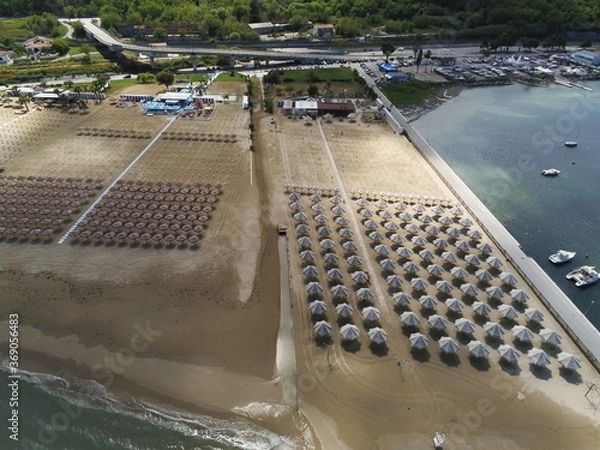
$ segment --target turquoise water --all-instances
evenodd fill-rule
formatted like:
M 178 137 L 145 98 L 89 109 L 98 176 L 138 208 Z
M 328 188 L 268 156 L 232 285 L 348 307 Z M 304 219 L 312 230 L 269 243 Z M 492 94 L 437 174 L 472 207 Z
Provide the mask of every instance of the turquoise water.
M 0 371 L 0 413 L 3 425 L 0 434 L 0 449 L 5 450 L 163 450 L 217 450 L 252 449 L 261 450 L 290 448 L 281 437 L 244 420 L 225 420 L 173 411 L 161 410 L 155 407 L 113 397 L 99 384 L 92 381 L 68 381 L 49 375 L 25 373 L 19 383 L 19 441 L 10 440 L 7 424 L 10 416 L 7 401 L 9 394 L 7 371 Z
M 567 272 L 578 265 L 588 264 L 600 266 L 600 139 L 600 82 L 585 83 L 593 92 L 556 86 L 543 88 L 518 85 L 465 90 L 456 98 L 414 122 L 415 127 L 519 242 L 527 255 L 532 256 L 596 327 L 600 327 L 600 284 L 583 289 L 577 288 L 564 278 Z M 576 258 L 563 266 L 553 266 L 546 258 L 560 248 L 578 252 Z M 562 171 L 558 177 L 543 177 L 541 170 L 554 167 Z M 566 140 L 577 140 L 578 146 L 571 149 L 563 145 Z

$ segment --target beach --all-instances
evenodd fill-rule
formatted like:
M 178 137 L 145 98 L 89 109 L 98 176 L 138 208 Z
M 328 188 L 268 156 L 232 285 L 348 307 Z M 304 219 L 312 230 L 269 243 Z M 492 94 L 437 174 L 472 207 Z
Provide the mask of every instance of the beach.
M 57 245 L 67 226 L 63 226 L 50 242 L 4 238 L 0 282 L 3 291 L 2 318 L 15 311 L 20 315 L 21 367 L 29 371 L 55 374 L 65 379 L 94 379 L 112 392 L 148 403 L 218 418 L 242 417 L 282 437 L 269 448 L 430 448 L 434 432 L 446 433 L 446 448 L 580 448 L 597 448 L 598 421 L 594 414 L 600 399 L 598 374 L 501 251 L 465 208 L 461 216 L 450 211 L 462 203 L 409 141 L 385 124 L 356 121 L 304 121 L 254 112 L 255 152 L 250 151 L 249 115 L 238 103 L 218 105 L 210 121 L 177 119 L 170 124 L 166 116 L 142 116 L 137 108 L 117 108 L 107 102 L 91 107 L 89 113 L 72 115 L 55 111 L 34 111 L 12 122 L 8 114 L 2 116 L 4 128 L 12 131 L 4 148 L 20 148 L 5 164 L 4 176 L 87 177 L 102 180 L 99 195 L 160 132 L 164 133 L 122 178 L 123 182 L 143 180 L 156 186 L 204 182 L 221 189 L 196 246 L 69 238 Z M 519 308 L 514 322 L 504 320 L 485 290 L 496 285 L 509 300 L 512 288 L 521 289 L 529 298 L 527 305 L 544 313 L 543 327 L 557 331 L 563 337 L 559 347 L 546 345 Z M 468 241 L 468 250 L 449 249 L 458 255 L 456 262 L 445 261 L 433 241 L 450 228 L 439 223 L 439 235 L 428 234 L 420 217 L 428 211 L 435 221 L 447 215 L 462 233 L 460 239 L 447 236 L 450 246 L 458 240 Z M 341 302 L 329 292 L 335 284 L 347 287 L 359 338 L 350 347 L 341 342 L 334 306 Z M 360 314 L 365 305 L 355 296 L 362 287 L 370 290 L 388 340 L 384 346 L 372 346 Z M 522 353 L 541 347 L 551 356 L 545 370 L 530 365 L 524 353 L 515 365 L 500 363 L 497 350 L 502 343 L 513 345 Z M 487 321 L 532 327 L 536 333 L 531 344 L 515 343 L 509 331 L 502 339 L 488 340 L 483 325 Z M 328 346 L 315 339 L 309 302 L 319 298 L 329 307 L 325 317 L 332 327 Z M 472 339 L 457 332 L 453 323 L 461 316 L 477 324 L 473 337 L 490 347 L 488 358 L 472 359 L 465 345 Z M 498 258 L 502 266 L 488 283 L 478 279 L 474 268 L 463 261 L 467 254 Z M 293 341 L 278 345 L 280 321 L 286 315 L 280 280 L 289 280 Z M 338 263 L 327 264 L 314 204 L 322 204 Z M 418 231 L 397 230 L 413 253 L 399 258 L 387 222 L 418 226 Z M 91 135 L 81 132 L 84 127 L 108 130 L 144 130 L 150 137 Z M 286 226 L 287 274 L 280 274 L 277 227 Z M 574 354 L 583 365 L 576 373 L 562 369 L 556 357 L 560 350 Z M 431 339 L 428 352 L 412 352 L 408 335 L 418 330 Z M 460 343 L 456 355 L 441 354 L 435 341 L 448 336 Z M 317 276 L 306 278 L 301 252 L 308 249 L 314 252 Z M 452 295 L 465 305 L 461 315 L 452 316 L 443 302 Z M 423 318 L 414 330 L 403 326 L 400 314 L 411 311 Z M 494 305 L 488 318 L 476 317 L 472 310 L 475 300 Z M 435 312 L 449 321 L 446 330 L 433 331 L 427 321 Z M 415 291 L 411 284 L 415 276 L 404 267 L 412 261 L 427 285 Z M 383 269 L 379 244 L 389 247 L 393 269 Z M 368 271 L 372 284 L 356 283 L 351 275 L 358 269 Z M 423 310 L 418 298 L 427 294 L 439 302 L 432 310 Z M 306 220 L 297 221 L 290 196 L 295 192 Z M 213 91 L 238 93 L 243 85 L 212 85 Z M 458 282 L 449 272 L 454 266 L 469 269 L 465 279 Z M 403 291 L 412 297 L 409 305 L 397 306 L 392 298 Z M 511 288 L 499 282 L 501 270 L 517 276 Z M 413 218 L 402 220 L 393 204 L 402 201 Z M 324 290 L 314 297 L 305 290 L 309 281 L 319 282 Z M 294 351 L 295 367 L 278 358 L 277 352 Z M 333 214 L 331 198 L 339 195 L 344 213 Z M 465 281 L 477 287 L 476 295 L 465 296 L 461 288 Z M 438 292 L 436 281 L 448 281 L 452 294 Z M 346 260 L 353 253 L 362 260 L 361 267 L 352 267 Z M 368 228 L 364 208 L 374 213 L 375 228 Z M 401 281 L 401 287 L 390 287 L 386 279 L 394 273 Z M 426 269 L 434 262 L 444 269 L 435 277 Z M 325 274 L 336 267 L 342 276 L 335 281 Z M 483 234 L 475 240 L 465 236 L 467 228 Z M 355 252 L 342 250 L 343 241 L 356 244 Z M 434 254 L 429 262 L 418 253 L 427 248 Z M 352 239 L 341 238 L 340 228 L 351 229 Z M 3 321 L 0 336 L 5 349 L 7 326 Z M 379 243 L 368 237 L 374 230 L 383 234 Z M 485 243 L 492 247 L 484 256 L 476 245 Z M 410 241 L 419 234 L 426 240 L 420 247 Z M 333 221 L 336 216 L 349 220 L 343 228 Z M 471 217 L 473 226 L 458 225 L 458 220 Z M 303 249 L 298 240 L 308 236 L 310 245 Z M 304 233 L 296 230 L 301 222 L 309 227 Z M 137 86 L 131 91 L 146 92 L 147 86 Z M 421 203 L 427 211 L 414 210 Z M 140 335 L 147 345 L 139 346 Z

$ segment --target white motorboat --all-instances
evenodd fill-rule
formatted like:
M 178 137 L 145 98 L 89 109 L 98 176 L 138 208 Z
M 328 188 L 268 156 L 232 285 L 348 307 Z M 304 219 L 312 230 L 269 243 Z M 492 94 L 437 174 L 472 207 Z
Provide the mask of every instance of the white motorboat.
M 578 287 L 582 287 L 593 284 L 600 281 L 600 275 L 593 266 L 582 266 L 568 273 L 566 276 L 567 279 L 575 281 L 575 285 Z
M 541 172 L 543 176 L 556 176 L 561 173 L 561 171 L 555 168 L 550 168 L 552 169 L 546 169 Z
M 577 145 L 577 141 L 565 141 L 564 145 L 568 147 L 576 147 Z
M 550 255 L 548 259 L 553 263 L 555 264 L 559 264 L 564 263 L 571 260 L 575 257 L 576 253 L 577 252 L 572 252 L 564 250 L 560 249 L 562 250 L 558 250 L 555 254 Z
M 436 432 L 433 438 L 433 442 L 435 450 L 436 449 L 441 449 L 444 442 L 445 442 L 446 438 L 445 434 L 444 433 Z

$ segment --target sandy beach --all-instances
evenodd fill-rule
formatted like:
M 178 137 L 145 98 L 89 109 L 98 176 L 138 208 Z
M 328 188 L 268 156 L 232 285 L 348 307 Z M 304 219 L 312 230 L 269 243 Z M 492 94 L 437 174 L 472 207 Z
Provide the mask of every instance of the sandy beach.
M 70 114 L 52 110 L 34 111 L 16 120 L 1 108 L 3 180 L 17 182 L 19 176 L 92 179 L 99 186 L 46 238 L 4 236 L 1 241 L 0 284 L 4 301 L 0 307 L 2 321 L 15 310 L 21 317 L 22 368 L 99 381 L 112 391 L 146 401 L 224 417 L 240 415 L 287 437 L 296 448 L 351 449 L 430 448 L 434 432 L 446 433 L 445 449 L 595 449 L 599 446 L 597 409 L 600 404 L 599 374 L 473 218 L 454 209 L 462 205 L 413 146 L 384 123 L 294 120 L 277 113 L 273 124 L 270 115 L 254 112 L 255 152 L 250 151 L 250 114 L 238 104 L 218 104 L 211 120 L 189 120 L 141 115 L 138 107 L 118 108 L 106 102 L 92 106 L 87 114 Z M 111 226 L 93 218 L 103 207 L 108 217 L 118 203 L 151 203 L 142 197 L 161 188 L 199 190 L 172 236 L 183 235 L 182 226 L 197 227 L 200 213 L 191 218 L 192 207 L 208 208 L 197 241 L 138 240 L 129 233 L 121 240 L 105 236 Z M 58 240 L 119 175 L 123 181 L 114 187 L 147 187 L 148 191 L 136 199 L 136 191 L 110 190 L 113 206 L 100 202 L 80 230 L 58 245 Z M 176 217 L 186 201 L 169 200 L 167 191 L 159 201 L 167 206 L 159 219 L 127 216 L 133 227 L 143 221 L 139 234 L 156 235 L 147 227 L 150 222 L 163 223 L 172 207 Z M 523 353 L 515 364 L 501 363 L 497 348 L 506 343 Z M 526 352 L 535 348 L 547 351 L 550 364 L 541 369 L 529 363 Z M 583 367 L 574 372 L 563 369 L 557 358 L 560 352 L 573 353 Z M 317 340 L 312 326 L 319 318 L 331 324 L 331 340 Z M 481 340 L 491 353 L 485 358 L 470 357 L 467 342 Z M 413 351 L 408 336 L 419 331 L 429 339 L 428 350 Z M 373 345 L 366 333 L 377 324 L 388 334 L 385 345 Z M 531 342 L 516 342 L 509 329 L 520 324 L 532 331 Z M 344 344 L 339 331 L 347 323 L 358 326 L 359 338 Z M 456 355 L 440 353 L 437 341 L 446 336 L 458 343 Z M 243 84 L 222 83 L 212 86 L 213 93 L 243 93 Z M 293 329 L 293 340 L 277 343 L 281 316 Z M 559 345 L 547 344 L 539 334 L 542 328 L 554 330 L 563 338 Z M 499 339 L 488 338 L 485 323 L 500 323 L 507 333 Z M 289 273 L 280 273 L 278 239 L 284 239 Z M 377 308 L 381 316 L 373 323 L 365 323 L 361 314 L 368 305 Z M 474 332 L 469 336 L 455 329 L 459 318 L 473 320 Z M 328 310 L 318 318 L 310 313 L 309 302 L 322 299 Z M 404 327 L 400 314 L 411 311 L 421 319 L 416 327 Z M 349 319 L 338 319 L 334 307 L 345 302 L 354 309 Z M 544 316 L 540 325 L 530 322 L 524 309 L 537 308 Z M 446 321 L 446 329 L 434 330 L 427 320 L 436 313 Z M 491 306 L 487 317 L 473 313 L 475 301 Z M 289 315 L 282 293 L 280 280 L 289 280 Z M 528 299 L 526 303 L 512 302 L 511 291 L 519 288 Z M 464 308 L 454 314 L 444 302 L 454 297 Z M 502 317 L 500 305 L 513 305 L 514 319 Z M 323 290 L 310 295 L 305 288 L 309 282 L 319 283 Z M 348 289 L 345 297 L 334 296 L 330 288 L 339 285 Z M 371 283 L 355 282 L 356 271 L 368 273 Z M 437 304 L 424 309 L 419 300 L 429 295 Z M 5 347 L 7 325 L 1 322 L 0 339 Z M 144 155 L 123 175 L 123 170 L 145 149 Z M 470 282 L 476 290 L 468 296 L 461 287 Z M 277 226 L 287 226 L 287 236 L 278 238 Z M 512 273 L 516 279 L 504 283 L 499 274 Z M 461 278 L 450 272 L 459 266 L 467 271 Z M 396 304 L 401 292 L 409 297 L 408 304 Z M 500 266 L 494 269 L 485 259 L 496 257 Z M 149 86 L 136 86 L 130 91 L 148 93 Z M 358 267 L 347 262 L 350 255 L 361 259 Z M 309 264 L 317 269 L 313 276 L 303 274 Z M 301 252 L 312 251 L 313 260 L 302 259 Z M 467 263 L 468 255 L 478 256 L 479 264 Z M 336 263 L 324 259 L 330 252 L 338 256 Z M 480 279 L 478 270 L 487 270 L 490 279 Z M 438 282 L 447 282 L 449 292 L 439 289 Z M 411 251 L 404 256 L 397 254 L 400 246 Z M 321 213 L 327 220 L 319 224 L 314 218 Z M 412 286 L 418 276 L 425 285 Z M 356 250 L 341 247 L 351 241 Z M 295 361 L 280 356 L 295 353 Z M 80 237 L 86 226 L 90 237 Z M 307 219 L 293 218 L 302 211 Z

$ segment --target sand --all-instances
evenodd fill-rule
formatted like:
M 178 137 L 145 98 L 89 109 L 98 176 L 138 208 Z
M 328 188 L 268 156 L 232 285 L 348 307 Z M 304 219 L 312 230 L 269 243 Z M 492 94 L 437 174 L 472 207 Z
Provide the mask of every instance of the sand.
M 432 433 L 443 430 L 448 438 L 445 449 L 598 448 L 596 408 L 600 400 L 597 389 L 588 387 L 600 381 L 597 373 L 519 276 L 516 284 L 530 296 L 528 304 L 545 312 L 544 326 L 558 331 L 564 339 L 559 349 L 546 346 L 536 334 L 532 346 L 546 349 L 552 358 L 547 370 L 535 370 L 523 355 L 516 366 L 500 365 L 495 348 L 503 341 L 488 341 L 492 354 L 484 361 L 471 360 L 462 339 L 451 324 L 445 333 L 432 332 L 424 320 L 418 329 L 432 340 L 429 352 L 413 353 L 398 314 L 407 309 L 428 317 L 415 300 L 404 309 L 395 308 L 391 295 L 403 290 L 417 298 L 425 293 L 444 301 L 432 284 L 416 295 L 396 253 L 390 255 L 403 282 L 402 288 L 389 288 L 383 271 L 355 199 L 368 197 L 372 211 L 375 199 L 386 199 L 389 213 L 398 213 L 390 204 L 400 197 L 407 203 L 439 204 L 448 211 L 459 202 L 413 147 L 384 124 L 354 122 L 310 123 L 277 115 L 273 125 L 269 116 L 255 111 L 256 152 L 250 152 L 249 113 L 238 104 L 218 104 L 212 120 L 175 120 L 167 131 L 196 137 L 190 139 L 160 137 L 122 179 L 155 183 L 221 183 L 223 188 L 197 248 L 174 245 L 68 241 L 58 246 L 60 231 L 47 243 L 3 238 L 0 265 L 1 315 L 17 310 L 21 317 L 23 367 L 73 377 L 94 378 L 116 392 L 153 402 L 219 415 L 242 414 L 268 428 L 292 437 L 300 448 L 348 449 L 431 448 Z M 153 137 L 170 123 L 165 116 L 142 116 L 137 108 L 117 108 L 106 103 L 92 106 L 86 115 L 37 110 L 13 122 L 3 120 L 3 151 L 8 155 L 4 175 L 99 178 L 106 188 L 152 139 L 127 137 L 123 130 L 143 130 Z M 360 314 L 360 304 L 352 294 L 353 320 L 362 332 L 356 345 L 341 344 L 327 277 L 315 223 L 308 221 L 328 313 L 333 338 L 327 347 L 315 342 L 295 228 L 288 195 L 291 190 L 303 192 L 300 202 L 312 218 L 310 193 L 324 193 L 323 205 L 330 209 L 331 187 L 339 189 L 361 259 L 372 277 L 373 304 L 381 311 L 380 326 L 389 334 L 386 347 L 371 347 Z M 286 244 L 289 272 L 281 277 L 290 283 L 294 344 L 277 343 L 281 307 L 277 225 L 288 226 Z M 331 211 L 327 211 L 343 277 L 339 282 L 354 292 L 359 288 L 352 280 Z M 488 300 L 471 267 L 467 280 L 478 286 L 477 298 L 465 298 L 455 284 L 453 295 L 465 303 L 464 317 L 473 318 L 471 302 Z M 575 375 L 562 370 L 555 356 L 562 349 L 580 357 L 583 367 Z M 441 356 L 434 340 L 446 334 L 462 344 L 456 357 Z M 81 134 L 82 127 L 120 130 L 120 137 Z M 426 266 L 416 252 L 408 259 L 420 265 L 419 275 L 430 283 Z M 222 82 L 217 92 L 243 93 L 243 86 Z M 502 270 L 517 274 L 494 245 L 491 253 L 503 262 Z M 135 346 L 141 326 L 151 337 L 143 348 Z M 277 351 L 295 351 L 295 368 L 289 359 L 275 357 Z M 379 224 L 386 245 L 395 250 L 388 231 Z M 475 338 L 486 342 L 479 318 Z M 446 307 L 440 303 L 435 311 L 448 318 Z M 6 341 L 6 323 L 1 324 L 0 338 Z M 446 267 L 441 279 L 454 282 Z M 134 346 L 134 359 L 121 356 Z M 515 324 L 526 324 L 521 310 Z M 489 320 L 501 321 L 495 308 Z M 429 237 L 425 248 L 437 251 Z M 425 224 L 414 220 L 425 237 Z M 480 254 L 472 242 L 468 253 Z M 176 375 L 178 383 L 164 383 Z M 438 251 L 434 261 L 443 265 Z M 503 340 L 513 345 L 510 334 Z

